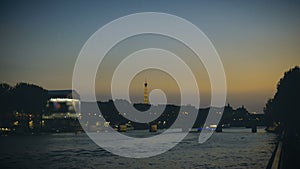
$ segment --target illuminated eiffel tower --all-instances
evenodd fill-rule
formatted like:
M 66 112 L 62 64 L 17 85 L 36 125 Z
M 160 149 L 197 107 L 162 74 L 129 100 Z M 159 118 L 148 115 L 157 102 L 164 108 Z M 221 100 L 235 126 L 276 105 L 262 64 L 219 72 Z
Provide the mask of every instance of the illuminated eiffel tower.
M 147 85 L 148 87 L 148 84 L 146 80 L 145 79 L 144 88 L 144 104 L 149 104 L 148 90 Z

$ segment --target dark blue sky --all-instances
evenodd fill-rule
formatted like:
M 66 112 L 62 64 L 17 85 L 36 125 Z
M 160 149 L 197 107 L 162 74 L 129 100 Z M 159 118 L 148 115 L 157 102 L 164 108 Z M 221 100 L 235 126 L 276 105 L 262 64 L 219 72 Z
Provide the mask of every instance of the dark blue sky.
M 299 49 L 300 39 L 300 3 L 293 1 L 213 1 L 140 1 L 75 1 L 0 1 L 0 52 L 1 60 L 0 71 L 1 81 L 13 85 L 18 82 L 23 81 L 37 84 L 49 89 L 58 89 L 71 88 L 72 74 L 75 61 L 84 43 L 94 32 L 107 23 L 122 16 L 138 12 L 163 12 L 173 14 L 188 20 L 200 28 L 214 44 L 223 62 L 227 77 L 228 89 L 228 101 L 236 106 L 244 104 L 252 111 L 261 111 L 266 100 L 274 94 L 277 81 L 287 69 L 295 65 L 300 65 Z M 100 88 L 97 94 L 102 95 Z

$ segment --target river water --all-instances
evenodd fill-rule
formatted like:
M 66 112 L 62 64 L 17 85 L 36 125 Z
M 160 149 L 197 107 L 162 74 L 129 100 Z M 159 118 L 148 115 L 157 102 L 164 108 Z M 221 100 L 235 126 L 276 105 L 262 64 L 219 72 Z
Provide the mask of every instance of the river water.
M 172 149 L 163 154 L 153 157 L 141 159 L 133 159 L 121 157 L 110 153 L 97 146 L 86 134 L 63 133 L 42 135 L 38 136 L 4 136 L 0 137 L 0 168 L 47 168 L 51 169 L 62 168 L 97 168 L 102 169 L 111 168 L 115 169 L 122 168 L 162 168 L 166 169 L 187 168 L 233 168 L 237 169 L 248 168 L 254 169 L 266 168 L 268 162 L 270 158 L 276 142 L 276 135 L 270 133 L 266 133 L 263 128 L 259 128 L 257 133 L 251 133 L 251 129 L 243 128 L 224 128 L 222 133 L 214 133 L 212 137 L 206 142 L 202 144 L 198 144 L 198 139 L 199 133 L 191 133 L 181 142 Z M 127 133 L 138 137 L 148 135 L 149 131 L 130 131 Z M 173 134 L 177 134 L 175 131 Z

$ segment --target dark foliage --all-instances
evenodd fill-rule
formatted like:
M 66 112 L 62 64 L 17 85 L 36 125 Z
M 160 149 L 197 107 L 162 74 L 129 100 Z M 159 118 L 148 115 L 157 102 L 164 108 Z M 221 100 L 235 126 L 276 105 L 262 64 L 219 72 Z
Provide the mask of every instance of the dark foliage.
M 299 158 L 300 148 L 299 144 L 300 142 L 300 135 L 299 137 L 300 129 L 299 121 L 300 119 L 300 106 L 299 108 L 300 100 L 299 98 L 300 94 L 300 70 L 298 66 L 297 66 L 284 73 L 284 78 L 281 78 L 277 86 L 277 91 L 273 99 L 268 100 L 265 109 L 264 108 L 270 126 L 277 124 L 275 131 L 279 132 L 283 131 L 283 142 L 282 151 L 281 162 L 285 168 L 300 168 L 300 162 Z
M 267 119 L 269 125 L 271 125 L 275 122 L 280 123 L 282 127 L 289 131 L 294 130 L 294 132 L 300 132 L 300 125 L 297 123 L 300 119 L 300 106 L 299 108 L 300 100 L 299 98 L 300 94 L 300 70 L 298 66 L 297 66 L 284 73 L 284 77 L 279 80 L 277 87 L 277 91 L 273 99 L 269 99 L 264 109 Z
M 11 113 L 13 109 L 13 106 L 11 101 L 12 99 L 11 95 L 11 91 L 12 87 L 5 83 L 1 84 L 0 85 L 0 120 L 0 126 L 5 127 L 11 127 L 13 119 L 13 114 Z
M 39 126 L 41 120 L 41 116 L 45 108 L 46 103 L 47 99 L 47 91 L 40 87 L 36 85 L 25 83 L 18 83 L 15 87 L 11 87 L 7 84 L 3 83 L 4 84 L 0 84 L 0 95 L 1 93 L 0 101 L 1 105 L 0 118 L 1 126 L 11 127 L 14 119 L 14 112 L 17 112 L 22 115 L 23 119 L 23 125 L 28 127 L 28 123 L 30 119 L 34 122 L 35 126 Z M 38 130 L 38 127 L 34 128 Z

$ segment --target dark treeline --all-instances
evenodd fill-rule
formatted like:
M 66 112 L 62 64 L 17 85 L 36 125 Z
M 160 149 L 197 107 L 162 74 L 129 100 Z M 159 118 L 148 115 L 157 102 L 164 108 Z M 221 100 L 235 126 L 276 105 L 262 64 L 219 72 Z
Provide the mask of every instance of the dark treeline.
M 68 119 L 54 119 L 50 120 L 46 119 L 42 119 L 42 116 L 51 114 L 51 109 L 47 109 L 46 105 L 49 98 L 48 91 L 37 85 L 25 83 L 19 83 L 13 87 L 4 83 L 0 85 L 0 102 L 1 106 L 0 115 L 0 127 L 20 131 L 20 133 L 46 131 L 73 131 L 72 126 L 66 126 L 70 120 L 74 123 L 74 120 Z M 264 119 L 262 114 L 258 115 L 250 114 L 244 106 L 234 109 L 229 104 L 224 107 L 224 112 L 220 123 L 224 126 L 236 126 L 245 127 L 253 125 L 264 125 Z M 103 115 L 104 121 L 109 121 L 111 126 L 130 123 L 135 129 L 147 129 L 149 124 L 135 123 L 126 119 L 124 112 L 120 112 L 116 109 L 112 100 L 105 102 L 98 102 L 98 105 Z M 174 122 L 178 116 L 186 116 L 185 112 L 179 112 L 180 106 L 172 105 L 166 105 L 166 108 L 162 114 L 152 122 L 158 125 L 158 128 L 169 128 Z M 195 108 L 191 108 L 190 110 L 198 113 L 195 123 L 193 127 L 202 127 L 209 111 L 209 108 L 203 108 L 196 110 Z M 132 104 L 138 110 L 146 110 L 151 105 L 139 104 Z M 80 112 L 84 115 L 94 115 L 96 112 Z M 92 125 L 94 122 L 89 121 L 88 123 Z M 125 102 L 125 104 L 130 104 L 129 102 Z M 42 125 L 42 121 L 44 121 L 44 125 Z M 157 109 L 160 106 L 156 106 Z
M 299 118 L 300 120 L 300 106 L 298 105 L 300 102 L 299 95 L 300 97 L 300 70 L 298 66 L 297 66 L 284 73 L 284 76 L 280 80 L 277 85 L 277 91 L 273 98 L 269 99 L 264 109 L 265 114 L 267 118 L 267 124 L 269 127 L 269 129 L 279 133 L 284 130 L 289 133 L 289 132 L 294 133 L 299 133 L 300 131 Z
M 300 122 L 299 124 L 300 116 L 300 68 L 297 66 L 284 73 L 284 76 L 280 80 L 277 85 L 277 91 L 273 98 L 269 99 L 264 109 L 267 121 L 267 130 L 272 132 L 281 133 L 283 141 L 283 147 L 282 160 L 284 168 L 300 168 L 300 161 L 299 157 L 300 149 Z
M 224 107 L 224 111 L 221 120 L 219 124 L 223 125 L 223 127 L 250 127 L 253 125 L 258 125 L 263 126 L 265 125 L 264 118 L 264 114 L 252 114 L 248 112 L 246 108 L 242 106 L 236 109 L 235 109 L 229 104 Z M 98 102 L 98 105 L 105 120 L 110 122 L 110 125 L 113 126 L 130 123 L 135 129 L 146 129 L 149 127 L 148 124 L 136 123 L 127 119 L 122 112 L 119 112 L 114 105 L 114 102 L 111 100 L 107 102 Z M 150 123 L 157 124 L 159 129 L 168 128 L 173 124 L 178 116 L 184 117 L 185 116 L 184 112 L 179 112 L 180 106 L 172 105 L 166 105 L 165 109 L 159 117 Z M 210 108 L 201 108 L 197 110 L 196 108 L 192 107 L 181 106 L 184 109 L 188 109 L 192 112 L 198 112 L 197 117 L 193 126 L 193 128 L 202 128 L 209 112 Z M 140 104 L 132 104 L 135 108 L 141 111 L 144 111 L 148 109 L 150 105 Z M 119 100 L 119 102 L 130 105 L 130 103 L 124 100 Z M 155 106 L 151 105 L 156 109 L 160 106 Z M 86 115 L 87 113 L 82 112 Z
M 26 130 L 27 128 L 29 131 L 29 122 L 31 118 L 35 126 L 39 126 L 41 119 L 41 116 L 44 111 L 47 100 L 47 90 L 46 90 L 39 86 L 22 82 L 17 84 L 13 87 L 9 85 L 4 83 L 0 84 L 0 103 L 1 107 L 0 114 L 0 126 L 3 127 L 12 128 L 16 117 L 16 113 L 24 116 L 23 121 L 19 122 L 22 128 Z M 38 131 L 39 127 L 34 128 Z

